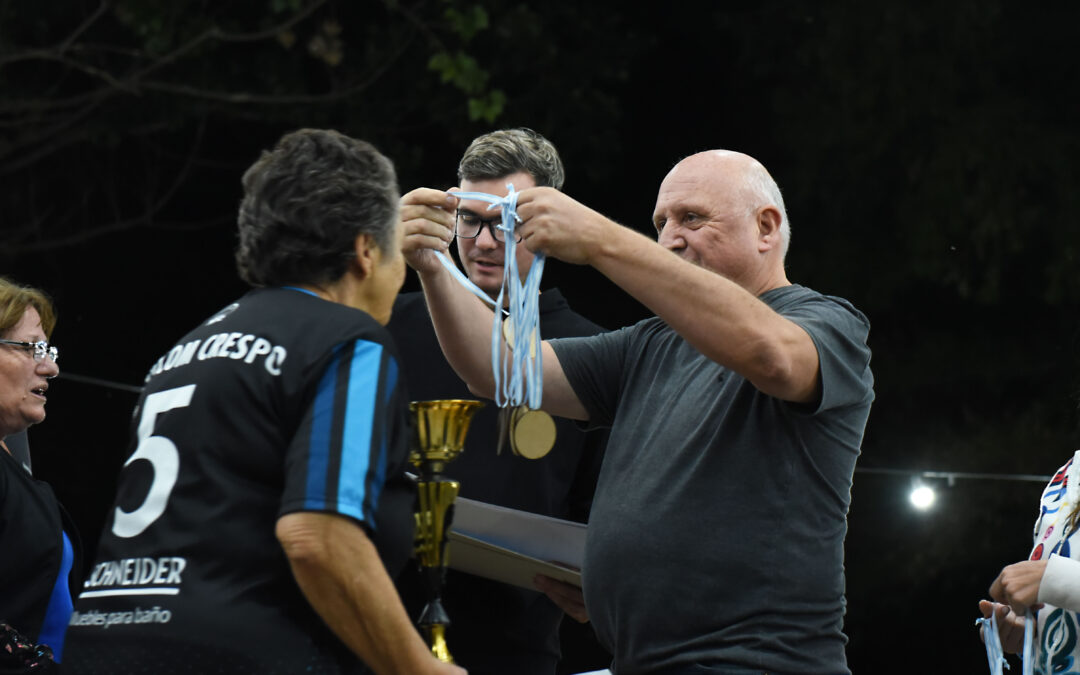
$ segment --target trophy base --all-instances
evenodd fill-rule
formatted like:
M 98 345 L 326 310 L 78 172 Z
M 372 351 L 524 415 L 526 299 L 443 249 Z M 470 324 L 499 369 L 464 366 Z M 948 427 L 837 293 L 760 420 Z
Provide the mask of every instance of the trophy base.
M 433 656 L 441 662 L 454 664 L 454 660 L 449 651 L 445 637 L 445 625 L 431 625 L 424 627 L 424 631 Z

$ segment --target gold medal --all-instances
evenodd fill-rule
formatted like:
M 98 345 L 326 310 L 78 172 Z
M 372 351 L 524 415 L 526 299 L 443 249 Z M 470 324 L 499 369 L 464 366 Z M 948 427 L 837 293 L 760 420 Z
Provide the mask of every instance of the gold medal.
M 508 347 L 513 351 L 514 345 L 514 335 L 512 323 L 509 317 L 503 318 L 502 329 L 504 339 Z
M 511 318 L 507 317 L 503 319 L 502 327 L 503 337 L 510 350 L 514 350 L 514 330 Z M 538 330 L 535 328 L 530 337 L 530 351 L 535 351 L 536 347 L 536 342 Z
M 523 405 L 515 409 L 510 419 L 510 437 L 511 447 L 514 453 L 529 459 L 539 459 L 548 454 L 552 448 L 556 439 L 556 428 L 552 417 L 547 413 L 541 410 L 532 410 Z

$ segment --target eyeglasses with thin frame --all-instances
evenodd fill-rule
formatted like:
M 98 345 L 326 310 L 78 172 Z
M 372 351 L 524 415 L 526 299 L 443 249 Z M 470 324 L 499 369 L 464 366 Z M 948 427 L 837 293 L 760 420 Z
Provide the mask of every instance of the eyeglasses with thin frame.
M 28 351 L 33 350 L 33 357 L 36 362 L 41 362 L 47 357 L 55 364 L 58 360 L 58 349 L 45 341 L 27 342 L 16 341 L 4 339 L 0 339 L 0 344 L 7 345 L 23 349 Z
M 472 239 L 478 237 L 484 226 L 488 227 L 490 233 L 496 241 L 505 243 L 505 232 L 501 229 L 502 221 L 501 217 L 485 219 L 469 211 L 457 210 L 455 217 L 455 236 L 464 239 Z M 515 232 L 515 243 L 522 241 L 520 236 Z

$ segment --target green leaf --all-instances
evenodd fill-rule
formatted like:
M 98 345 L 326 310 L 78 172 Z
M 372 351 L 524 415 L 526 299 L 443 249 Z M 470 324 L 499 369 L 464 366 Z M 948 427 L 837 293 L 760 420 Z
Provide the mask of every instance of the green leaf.
M 487 71 L 482 68 L 473 57 L 460 51 L 453 55 L 444 51 L 434 54 L 430 59 L 428 65 L 429 69 L 440 74 L 441 82 L 450 83 L 465 93 L 471 95 L 477 95 L 483 91 L 489 77 Z
M 455 8 L 450 8 L 445 11 L 444 15 L 450 26 L 452 31 L 460 35 L 465 42 L 470 41 L 475 35 L 489 26 L 489 18 L 485 9 L 478 5 L 473 5 L 462 12 Z
M 471 121 L 478 121 L 482 120 L 490 124 L 494 122 L 502 114 L 506 101 L 506 97 L 503 91 L 495 89 L 480 97 L 469 97 L 468 104 L 469 117 Z

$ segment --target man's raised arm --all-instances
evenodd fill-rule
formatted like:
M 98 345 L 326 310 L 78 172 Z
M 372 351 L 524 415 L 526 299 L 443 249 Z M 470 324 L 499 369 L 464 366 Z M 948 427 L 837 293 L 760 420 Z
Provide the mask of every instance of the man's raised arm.
M 522 191 L 517 212 L 524 218 L 523 243 L 533 252 L 543 252 L 566 262 L 591 265 L 655 313 L 707 357 L 743 375 L 764 393 L 786 400 L 810 401 L 819 394 L 817 351 L 807 332 L 766 305 L 755 295 L 787 282 L 781 271 L 771 278 L 733 281 L 734 274 L 673 254 L 673 250 L 609 219 L 561 193 L 545 187 Z M 763 230 L 762 239 L 774 233 Z

